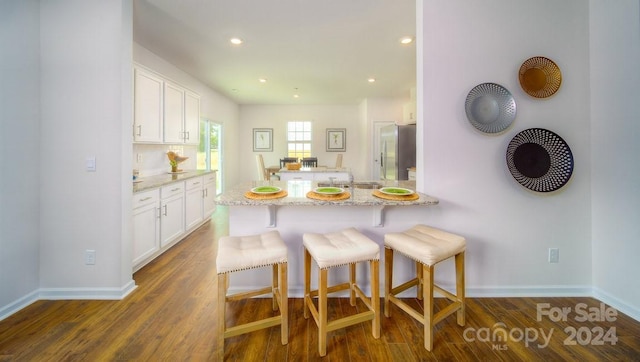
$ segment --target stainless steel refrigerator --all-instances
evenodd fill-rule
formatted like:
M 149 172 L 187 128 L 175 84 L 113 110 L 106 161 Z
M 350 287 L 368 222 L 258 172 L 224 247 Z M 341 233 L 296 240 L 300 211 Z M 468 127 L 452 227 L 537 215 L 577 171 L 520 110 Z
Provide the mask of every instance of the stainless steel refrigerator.
M 416 166 L 416 125 L 391 125 L 381 128 L 380 134 L 381 166 L 380 175 L 381 179 L 386 180 L 408 180 L 408 168 Z

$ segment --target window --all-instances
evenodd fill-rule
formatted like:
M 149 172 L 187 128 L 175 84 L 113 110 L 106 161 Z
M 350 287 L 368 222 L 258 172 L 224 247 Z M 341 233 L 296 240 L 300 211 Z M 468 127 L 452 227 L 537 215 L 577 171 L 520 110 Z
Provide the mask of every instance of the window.
M 207 120 L 202 119 L 200 123 L 200 142 L 197 154 L 197 170 L 217 170 L 216 179 L 216 191 L 218 195 L 222 192 L 222 144 L 221 140 L 222 127 L 220 124 Z
M 294 157 L 299 158 L 310 157 L 311 155 L 312 125 L 310 121 L 289 121 L 287 128 L 287 157 Z

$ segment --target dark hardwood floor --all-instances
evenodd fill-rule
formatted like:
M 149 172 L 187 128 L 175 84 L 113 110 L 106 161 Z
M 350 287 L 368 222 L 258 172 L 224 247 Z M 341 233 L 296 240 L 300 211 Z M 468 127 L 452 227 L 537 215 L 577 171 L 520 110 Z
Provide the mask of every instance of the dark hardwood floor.
M 613 322 L 600 313 L 600 302 L 591 298 L 468 298 L 467 303 L 467 325 L 459 328 L 452 316 L 436 327 L 433 353 L 424 350 L 422 326 L 395 307 L 390 318 L 382 317 L 381 339 L 372 339 L 370 323 L 364 323 L 331 333 L 328 340 L 327 357 L 319 358 L 317 350 L 317 329 L 311 319 L 302 318 L 302 299 L 289 299 L 290 335 L 288 345 L 280 345 L 280 328 L 276 327 L 228 339 L 225 354 L 227 360 L 236 361 L 491 361 L 535 360 L 626 361 L 640 360 L 640 323 L 618 312 Z M 217 237 L 227 234 L 227 216 L 225 207 L 219 207 L 212 220 L 134 275 L 138 288 L 123 301 L 39 301 L 0 322 L 0 361 L 156 361 L 215 361 L 216 299 L 215 249 Z M 241 322 L 272 313 L 270 299 L 255 299 L 235 303 L 228 307 L 229 323 Z M 337 317 L 356 312 L 347 299 L 332 298 L 329 305 L 330 315 Z M 554 322 L 560 309 L 571 307 L 567 320 Z M 538 307 L 551 313 L 537 320 Z M 592 321 L 581 321 L 580 316 L 590 316 Z M 438 299 L 436 306 L 442 308 L 444 300 Z M 409 299 L 411 304 L 418 306 L 417 300 Z

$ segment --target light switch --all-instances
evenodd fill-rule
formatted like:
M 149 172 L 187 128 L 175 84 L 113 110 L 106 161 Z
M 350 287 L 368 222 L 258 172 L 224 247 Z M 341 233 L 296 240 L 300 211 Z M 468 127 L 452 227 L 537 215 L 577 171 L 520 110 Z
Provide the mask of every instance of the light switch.
M 95 172 L 96 170 L 96 158 L 94 157 L 87 157 L 86 160 L 86 171 Z

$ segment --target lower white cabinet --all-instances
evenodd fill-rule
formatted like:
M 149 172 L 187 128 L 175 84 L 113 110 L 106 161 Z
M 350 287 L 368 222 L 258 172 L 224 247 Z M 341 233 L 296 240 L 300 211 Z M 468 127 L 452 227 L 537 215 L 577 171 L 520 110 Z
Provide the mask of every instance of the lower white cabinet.
M 216 206 L 215 202 L 216 192 L 216 172 L 214 172 L 203 176 L 204 181 L 203 192 L 203 218 L 208 219 L 215 210 Z
M 195 177 L 185 181 L 186 185 L 185 206 L 185 218 L 186 230 L 189 230 L 200 224 L 203 219 L 203 177 Z
M 160 194 L 159 189 L 152 190 L 135 194 L 133 198 L 133 260 L 132 262 L 134 266 L 144 261 L 155 253 L 160 249 Z
M 164 247 L 180 237 L 185 231 L 185 182 L 177 182 L 161 188 L 160 192 L 161 196 L 161 247 Z

